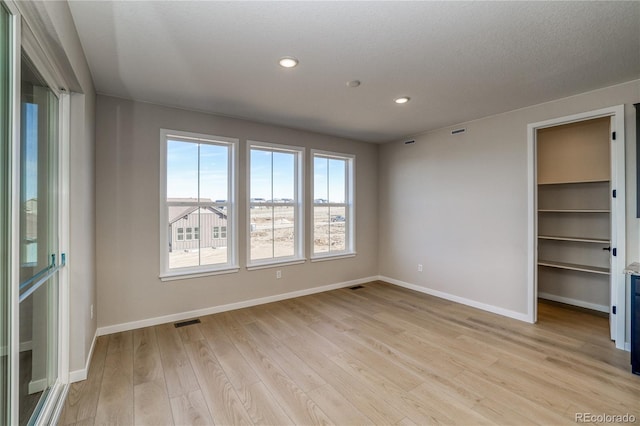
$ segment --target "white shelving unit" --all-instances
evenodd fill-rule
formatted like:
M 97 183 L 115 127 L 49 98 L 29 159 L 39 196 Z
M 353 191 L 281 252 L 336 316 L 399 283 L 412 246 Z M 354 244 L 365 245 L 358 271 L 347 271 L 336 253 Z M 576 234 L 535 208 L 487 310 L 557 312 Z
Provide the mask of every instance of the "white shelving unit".
M 551 261 L 539 260 L 537 265 L 548 267 L 569 270 L 591 273 L 607 275 L 611 274 L 609 268 L 597 267 L 588 265 L 584 265 Z
M 575 237 L 554 236 L 540 235 L 537 238 L 541 239 L 561 241 L 565 241 L 582 242 L 587 243 L 610 244 L 610 240 L 606 239 L 593 238 Z
M 541 213 L 610 213 L 610 210 L 598 209 L 539 209 L 538 212 Z
M 537 135 L 538 231 L 538 293 L 553 300 L 573 301 L 580 306 L 590 305 L 608 306 L 610 289 L 611 225 L 611 204 L 609 126 L 608 119 L 598 119 L 583 123 L 577 123 L 539 130 Z

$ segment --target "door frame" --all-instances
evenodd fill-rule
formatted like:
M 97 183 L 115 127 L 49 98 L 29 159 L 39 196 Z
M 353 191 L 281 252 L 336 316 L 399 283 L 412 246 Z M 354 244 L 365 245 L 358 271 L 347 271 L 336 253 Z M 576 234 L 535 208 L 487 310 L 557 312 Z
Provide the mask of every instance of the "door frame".
M 616 198 L 611 198 L 611 209 L 612 227 L 611 231 L 612 247 L 617 247 L 617 256 L 611 258 L 611 306 L 616 306 L 616 314 L 610 313 L 612 325 L 613 338 L 618 349 L 625 349 L 626 303 L 626 277 L 623 272 L 626 265 L 626 240 L 625 143 L 624 118 L 624 104 L 591 111 L 547 120 L 529 124 L 527 128 L 528 190 L 528 282 L 528 311 L 527 315 L 529 322 L 533 323 L 537 322 L 538 279 L 537 268 L 537 230 L 538 226 L 537 203 L 537 175 L 536 140 L 537 130 L 567 124 L 599 118 L 611 117 L 611 131 L 616 133 L 616 140 L 612 141 L 611 154 L 611 187 L 616 190 Z

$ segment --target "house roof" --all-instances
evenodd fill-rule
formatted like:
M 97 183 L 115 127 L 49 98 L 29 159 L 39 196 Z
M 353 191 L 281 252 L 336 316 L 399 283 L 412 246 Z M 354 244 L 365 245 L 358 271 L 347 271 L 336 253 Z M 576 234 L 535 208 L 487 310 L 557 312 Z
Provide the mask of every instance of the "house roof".
M 172 224 L 178 220 L 184 218 L 200 208 L 207 211 L 217 214 L 220 218 L 227 219 L 227 214 L 223 211 L 217 207 L 207 206 L 203 207 L 190 205 L 182 206 L 169 206 L 168 211 L 169 224 Z M 170 198 L 166 201 L 173 202 L 194 202 L 197 200 L 194 198 Z M 201 202 L 212 202 L 211 199 L 201 199 Z

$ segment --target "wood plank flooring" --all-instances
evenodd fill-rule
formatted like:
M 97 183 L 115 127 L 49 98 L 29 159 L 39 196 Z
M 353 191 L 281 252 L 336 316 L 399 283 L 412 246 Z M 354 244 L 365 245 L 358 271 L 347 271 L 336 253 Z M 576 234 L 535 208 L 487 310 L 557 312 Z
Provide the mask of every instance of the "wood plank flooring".
M 609 414 L 633 414 L 640 423 L 640 377 L 630 374 L 629 353 L 615 349 L 608 337 L 608 319 L 542 302 L 539 307 L 539 324 L 531 325 L 380 282 L 372 282 L 357 290 L 343 289 L 200 318 L 202 323 L 179 328 L 167 324 L 98 338 L 87 380 L 72 385 L 59 423 L 65 425 L 183 425 L 390 424 L 405 425 L 442 423 L 467 425 L 484 424 L 575 424 L 576 413 Z

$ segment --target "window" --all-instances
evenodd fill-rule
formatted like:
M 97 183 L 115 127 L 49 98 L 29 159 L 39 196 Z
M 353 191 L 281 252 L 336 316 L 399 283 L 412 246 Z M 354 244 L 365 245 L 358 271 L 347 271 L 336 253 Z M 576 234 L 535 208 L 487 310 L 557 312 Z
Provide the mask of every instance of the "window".
M 249 221 L 248 226 L 249 244 L 248 267 L 303 260 L 303 216 L 302 207 L 303 193 L 302 189 L 303 163 L 303 148 L 254 142 L 250 142 L 249 159 Z
M 187 227 L 186 230 L 186 240 L 199 240 L 199 227 L 195 227 L 193 228 Z M 179 232 L 181 229 L 183 228 L 179 228 Z
M 312 257 L 317 258 L 355 254 L 354 216 L 354 178 L 355 156 L 318 151 L 312 151 L 313 199 L 313 234 Z
M 162 151 L 161 168 L 161 235 L 162 239 L 161 262 L 162 267 L 161 278 L 169 279 L 185 275 L 213 273 L 223 271 L 237 270 L 237 244 L 234 233 L 237 213 L 235 202 L 235 164 L 237 140 L 227 138 L 174 131 L 162 129 L 161 134 Z M 224 234 L 224 241 L 213 241 L 214 225 L 219 227 L 221 223 L 232 232 Z
M 227 238 L 227 227 L 225 226 L 220 227 L 216 226 L 214 227 L 213 228 L 213 238 L 216 239 L 220 238 L 225 239 Z

